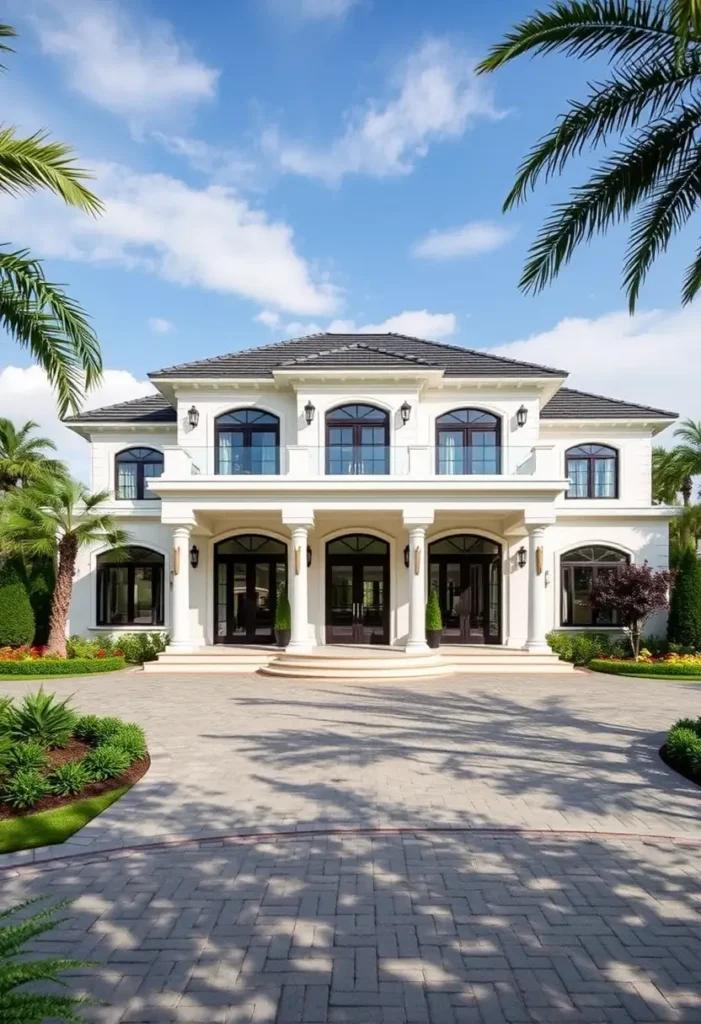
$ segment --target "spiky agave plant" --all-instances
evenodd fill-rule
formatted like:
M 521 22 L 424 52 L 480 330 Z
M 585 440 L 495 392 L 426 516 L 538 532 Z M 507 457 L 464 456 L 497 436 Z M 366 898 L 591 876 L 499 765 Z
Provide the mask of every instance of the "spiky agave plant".
M 30 941 L 63 922 L 55 916 L 71 901 L 63 901 L 40 909 L 27 918 L 21 914 L 28 907 L 42 901 L 40 897 L 0 913 L 0 1020 L 5 1024 L 39 1024 L 48 1019 L 81 1023 L 86 1019 L 77 1013 L 80 1006 L 97 1002 L 89 998 L 60 993 L 44 994 L 23 990 L 24 986 L 34 982 L 52 982 L 66 986 L 60 976 L 63 971 L 92 965 L 96 962 L 61 958 L 30 960 L 24 959 L 26 952 L 24 948 Z

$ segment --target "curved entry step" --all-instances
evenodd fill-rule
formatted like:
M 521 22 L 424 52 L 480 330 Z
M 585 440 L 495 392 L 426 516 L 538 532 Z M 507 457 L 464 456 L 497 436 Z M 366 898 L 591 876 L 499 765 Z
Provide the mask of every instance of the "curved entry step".
M 454 671 L 453 665 L 445 662 L 437 651 L 417 652 L 406 652 L 400 649 L 364 647 L 347 648 L 335 647 L 320 647 L 309 653 L 284 652 L 260 670 L 260 674 L 289 678 L 343 680 L 355 681 L 368 680 L 394 680 L 430 678 L 451 675 Z

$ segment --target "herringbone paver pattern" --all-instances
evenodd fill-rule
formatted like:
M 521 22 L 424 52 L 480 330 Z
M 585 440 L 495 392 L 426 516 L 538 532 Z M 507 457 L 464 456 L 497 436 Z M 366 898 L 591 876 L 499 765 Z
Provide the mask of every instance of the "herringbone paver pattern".
M 110 1004 L 90 1011 L 91 1020 L 137 1024 L 162 1022 L 308 1024 L 352 1022 L 359 1024 L 490 1024 L 538 1022 L 594 1024 L 701 1020 L 701 849 L 668 842 L 485 835 L 453 832 L 339 837 L 331 835 L 171 847 L 6 874 L 0 881 L 3 905 L 37 893 L 77 898 L 63 927 L 35 944 L 44 953 L 92 957 L 102 964 L 70 982 Z

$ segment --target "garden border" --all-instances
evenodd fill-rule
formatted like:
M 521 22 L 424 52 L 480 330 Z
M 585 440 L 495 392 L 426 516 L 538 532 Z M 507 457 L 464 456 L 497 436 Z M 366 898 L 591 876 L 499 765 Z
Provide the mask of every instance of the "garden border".
M 127 669 L 128 665 L 124 657 L 110 657 L 108 658 L 71 658 L 61 659 L 43 658 L 0 661 L 0 681 L 20 677 L 26 680 L 33 679 L 50 679 L 62 677 L 97 674 Z

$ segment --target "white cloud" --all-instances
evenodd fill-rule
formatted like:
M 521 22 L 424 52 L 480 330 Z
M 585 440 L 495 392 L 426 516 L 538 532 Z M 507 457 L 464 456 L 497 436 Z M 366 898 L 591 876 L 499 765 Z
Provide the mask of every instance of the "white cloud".
M 235 295 L 297 314 L 333 314 L 339 306 L 339 291 L 326 281 L 315 279 L 309 264 L 295 249 L 293 231 L 287 223 L 269 220 L 264 212 L 254 209 L 232 189 L 219 186 L 196 189 L 175 178 L 160 174 L 141 174 L 116 164 L 100 164 L 94 168 L 97 178 L 95 189 L 105 204 L 104 216 L 94 219 L 63 206 L 50 197 L 0 198 L 0 226 L 7 237 L 21 237 L 37 254 L 127 267 L 156 274 L 167 281 Z
M 281 319 L 280 314 L 269 310 L 263 310 L 254 317 L 254 321 L 258 322 L 269 328 L 274 329 L 278 327 Z
M 434 231 L 414 245 L 411 250 L 412 256 L 440 261 L 472 256 L 492 251 L 500 247 L 510 240 L 513 234 L 512 230 L 502 225 L 488 221 L 477 221 L 444 231 Z
M 696 420 L 701 419 L 701 396 L 698 385 L 698 340 L 701 333 L 701 307 L 691 306 L 679 311 L 656 310 L 629 316 L 627 312 L 613 312 L 597 318 L 564 319 L 550 330 L 492 349 L 496 354 L 553 366 L 570 371 L 569 386 L 583 390 L 679 412 Z
M 285 332 L 288 337 L 301 337 L 324 332 L 324 328 L 314 322 L 290 322 L 285 325 Z
M 152 333 L 161 335 L 169 333 L 175 329 L 175 325 L 166 319 L 158 317 L 152 317 L 147 319 L 147 324 Z
M 58 59 L 65 69 L 70 86 L 88 100 L 138 124 L 158 118 L 169 120 L 175 115 L 182 117 L 184 109 L 214 97 L 219 73 L 194 56 L 187 45 L 176 39 L 170 24 L 166 21 L 133 17 L 115 0 L 40 0 L 35 23 L 42 50 Z
M 377 177 L 404 175 L 412 171 L 417 160 L 425 156 L 431 142 L 460 137 L 471 123 L 481 117 L 495 118 L 501 116 L 493 105 L 486 84 L 475 76 L 472 61 L 465 52 L 447 40 L 431 38 L 405 60 L 394 74 L 391 85 L 391 98 L 381 101 L 374 99 L 348 113 L 345 132 L 328 146 L 315 148 L 304 143 L 285 140 L 275 126 L 267 130 L 261 140 L 264 151 L 274 158 L 281 170 L 320 179 L 330 184 L 338 183 L 345 174 L 365 174 Z
M 268 0 L 269 5 L 275 12 L 287 15 L 302 20 L 311 20 L 318 21 L 326 19 L 342 19 L 359 0 Z
M 252 189 L 259 188 L 264 169 L 256 162 L 234 149 L 213 145 L 199 139 L 167 134 L 160 131 L 153 131 L 150 136 L 172 155 L 184 158 L 192 168 L 208 176 L 214 183 L 230 185 Z
M 433 340 L 446 337 L 455 333 L 457 326 L 456 316 L 452 314 L 430 313 L 426 310 L 416 310 L 414 311 L 404 311 L 378 324 L 367 324 L 359 327 L 354 320 L 333 320 L 327 328 L 330 332 L 347 333 L 380 333 L 393 332 Z
M 39 433 L 52 439 L 58 448 L 57 456 L 68 464 L 72 473 L 88 484 L 90 479 L 89 444 L 61 423 L 57 415 L 55 395 L 42 370 L 34 365 L 27 368 L 8 366 L 0 369 L 0 407 L 3 416 L 20 425 L 31 419 L 39 424 Z M 98 390 L 91 392 L 83 408 L 95 408 L 140 397 L 155 391 L 150 381 L 140 381 L 127 371 L 110 369 L 104 372 L 103 381 Z

